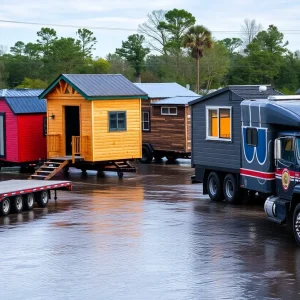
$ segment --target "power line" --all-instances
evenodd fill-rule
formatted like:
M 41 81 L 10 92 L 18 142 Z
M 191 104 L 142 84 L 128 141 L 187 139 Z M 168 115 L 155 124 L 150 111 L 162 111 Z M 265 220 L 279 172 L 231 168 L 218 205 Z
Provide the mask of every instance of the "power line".
M 122 31 L 128 31 L 137 32 L 137 29 L 131 28 L 110 27 L 106 26 L 91 26 L 66 24 L 48 23 L 30 22 L 22 21 L 4 20 L 0 20 L 0 23 L 5 23 L 18 24 L 29 25 L 50 26 L 56 27 L 75 28 L 84 28 L 97 30 L 101 30 Z M 212 33 L 231 34 L 244 34 L 240 31 L 234 30 L 211 30 Z M 300 34 L 300 28 L 299 30 L 295 29 L 287 29 L 279 31 L 286 34 Z

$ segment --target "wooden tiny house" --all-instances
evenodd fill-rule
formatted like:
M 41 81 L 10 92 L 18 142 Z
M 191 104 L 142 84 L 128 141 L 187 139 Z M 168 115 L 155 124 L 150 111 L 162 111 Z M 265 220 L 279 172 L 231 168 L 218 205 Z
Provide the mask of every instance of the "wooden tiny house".
M 99 169 L 104 165 L 116 161 L 127 161 L 140 158 L 142 154 L 141 117 L 141 99 L 146 97 L 145 93 L 121 75 L 85 74 L 62 74 L 39 96 L 47 100 L 47 120 L 48 124 L 47 145 L 47 158 L 72 158 L 72 164 L 83 169 Z
M 191 126 L 190 109 L 187 102 L 200 98 L 201 96 L 176 83 L 136 83 L 136 85 L 148 94 L 148 98 L 142 101 L 142 121 L 143 143 L 143 153 L 142 162 L 147 163 L 151 162 L 154 157 L 157 161 L 166 156 L 171 162 L 179 158 L 186 158 L 190 156 L 191 152 Z
M 2 166 L 11 165 L 19 165 L 22 167 L 32 167 L 40 161 L 46 159 L 46 105 L 45 100 L 39 100 L 38 96 L 43 90 L 29 89 L 4 89 L 0 91 L 0 163 Z

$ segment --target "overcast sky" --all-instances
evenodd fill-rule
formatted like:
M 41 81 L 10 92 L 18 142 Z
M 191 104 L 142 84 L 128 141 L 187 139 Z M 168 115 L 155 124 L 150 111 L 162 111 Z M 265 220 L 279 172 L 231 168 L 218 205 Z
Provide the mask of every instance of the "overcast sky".
M 184 9 L 190 12 L 196 17 L 197 23 L 205 26 L 212 31 L 214 37 L 218 39 L 234 36 L 238 37 L 240 33 L 229 33 L 229 31 L 240 31 L 244 18 L 255 19 L 266 29 L 269 24 L 275 24 L 285 35 L 285 39 L 289 41 L 289 49 L 293 50 L 300 49 L 300 1 L 296 0 L 286 1 L 282 0 L 180 0 L 63 0 L 0 0 L 0 19 L 5 20 L 75 25 L 79 28 L 91 26 L 101 27 L 103 26 L 137 30 L 138 25 L 147 20 L 147 14 L 154 10 L 170 10 L 174 8 Z M 4 23 L 0 23 L 0 45 L 10 47 L 17 41 L 36 42 L 36 33 L 42 26 Z M 109 53 L 114 52 L 116 48 L 121 46 L 122 40 L 126 40 L 127 36 L 136 32 L 133 31 L 117 31 L 92 29 L 98 41 L 94 55 L 104 57 Z M 57 31 L 58 36 L 70 36 L 75 37 L 76 28 L 64 28 L 51 26 Z M 299 30 L 295 33 L 288 32 L 288 30 Z M 221 33 L 216 31 L 225 31 Z

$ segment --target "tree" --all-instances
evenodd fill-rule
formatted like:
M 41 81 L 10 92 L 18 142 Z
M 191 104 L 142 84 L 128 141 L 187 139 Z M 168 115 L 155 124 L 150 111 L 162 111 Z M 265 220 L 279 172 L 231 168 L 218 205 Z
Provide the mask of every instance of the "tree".
M 138 26 L 138 32 L 148 38 L 147 43 L 149 47 L 153 50 L 158 52 L 163 55 L 167 55 L 166 45 L 168 41 L 168 34 L 165 28 L 161 27 L 160 24 L 166 21 L 165 15 L 167 11 L 159 10 L 155 10 L 151 12 L 153 13 L 146 15 L 148 16 L 148 20 L 142 24 Z
M 17 42 L 16 42 L 14 46 L 10 48 L 10 52 L 15 56 L 20 56 L 24 54 L 25 46 L 24 42 L 20 41 L 19 41 Z
M 78 35 L 81 47 L 85 57 L 90 57 L 92 52 L 95 48 L 94 47 L 97 42 L 97 41 L 96 37 L 93 36 L 93 32 L 87 29 L 83 28 L 84 29 L 77 29 L 79 30 L 75 33 Z
M 226 47 L 228 51 L 230 54 L 231 55 L 233 54 L 235 50 L 239 48 L 243 43 L 243 42 L 240 38 L 236 38 L 235 37 L 231 38 L 226 38 L 222 40 L 219 41 L 219 43 Z
M 133 68 L 135 72 L 136 81 L 141 83 L 141 73 L 145 66 L 144 64 L 146 55 L 149 54 L 150 50 L 151 49 L 143 47 L 143 43 L 145 39 L 143 35 L 135 34 L 129 36 L 127 41 L 122 41 L 122 48 L 117 48 L 115 53 L 124 58 L 130 63 Z
M 262 26 L 261 24 L 257 24 L 255 19 L 249 20 L 251 19 L 244 19 L 244 23 L 241 27 L 241 31 L 243 39 L 244 45 L 246 46 L 251 43 L 257 34 L 262 30 Z
M 32 43 L 27 43 L 25 46 L 24 51 L 24 55 L 26 55 L 29 59 L 30 60 L 38 60 L 40 59 L 40 55 L 42 50 L 41 45 Z
M 213 47 L 213 43 L 210 31 L 204 27 L 200 25 L 196 26 L 194 26 L 189 29 L 185 35 L 183 40 L 183 44 L 185 48 L 190 48 L 192 57 L 196 59 L 197 67 L 197 88 L 196 90 L 198 94 L 200 90 L 200 77 L 199 79 L 200 73 L 200 58 L 203 57 L 204 51 L 204 49 Z
M 57 40 L 57 35 L 55 30 L 50 28 L 44 27 L 39 31 L 37 32 L 37 36 L 41 39 L 37 39 L 37 43 L 41 45 L 43 48 L 45 53 L 47 54 L 49 51 L 50 46 L 54 43 L 53 42 Z
M 21 83 L 21 84 L 16 87 L 19 88 L 24 88 L 41 89 L 45 89 L 48 85 L 48 83 L 39 79 L 24 78 L 24 79 Z
M 130 64 L 129 65 L 128 61 L 116 54 L 108 54 L 106 58 L 106 59 L 110 65 L 109 73 L 114 74 L 121 74 L 131 81 L 135 80 L 134 79 L 134 71 Z
M 173 9 L 169 11 L 165 14 L 165 21 L 161 21 L 158 28 L 161 30 L 165 30 L 169 34 L 169 38 L 165 46 L 165 49 L 173 53 L 177 56 L 181 54 L 181 50 L 182 46 L 183 38 L 186 30 L 195 24 L 196 20 L 194 16 L 190 13 L 184 10 Z

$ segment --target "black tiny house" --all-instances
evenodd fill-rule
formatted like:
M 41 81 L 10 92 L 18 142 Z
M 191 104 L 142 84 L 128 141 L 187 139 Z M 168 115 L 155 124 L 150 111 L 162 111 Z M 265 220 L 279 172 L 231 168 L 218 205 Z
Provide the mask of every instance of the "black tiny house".
M 243 100 L 260 99 L 266 99 L 272 95 L 283 95 L 277 91 L 270 85 L 265 86 L 253 85 L 245 86 L 231 85 L 203 97 L 195 101 L 190 102 L 192 119 L 192 165 L 195 169 L 195 180 L 199 182 L 203 182 L 205 169 L 212 169 L 232 173 L 239 173 L 241 166 L 241 103 Z M 203 191 L 207 194 L 207 187 L 203 184 Z

